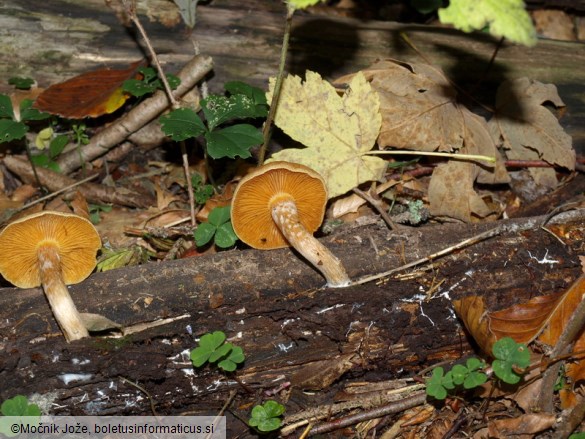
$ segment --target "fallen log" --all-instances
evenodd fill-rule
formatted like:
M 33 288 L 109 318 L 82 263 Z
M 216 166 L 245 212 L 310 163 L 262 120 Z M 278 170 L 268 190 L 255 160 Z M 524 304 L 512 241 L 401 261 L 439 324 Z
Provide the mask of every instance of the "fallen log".
M 294 393 L 304 389 L 327 389 L 331 393 L 340 377 L 381 381 L 411 376 L 438 361 L 458 359 L 472 351 L 471 343 L 453 313 L 450 301 L 471 294 L 483 297 L 489 310 L 502 309 L 535 296 L 562 291 L 582 272 L 577 256 L 583 252 L 583 241 L 563 242 L 540 227 L 543 217 L 470 225 L 438 225 L 391 233 L 378 221 L 362 227 L 345 227 L 323 241 L 343 261 L 352 279 L 375 272 L 381 272 L 425 256 L 498 225 L 503 233 L 408 272 L 408 276 L 387 278 L 380 281 L 336 289 L 321 289 L 323 278 L 288 249 L 264 252 L 235 250 L 197 258 L 149 264 L 96 274 L 69 289 L 81 312 L 99 313 L 131 329 L 122 336 L 98 336 L 66 344 L 39 289 L 0 288 L 0 347 L 4 353 L 0 358 L 0 400 L 22 393 L 50 401 L 53 414 L 150 414 L 152 401 L 159 413 L 175 414 L 187 411 L 210 413 L 219 409 L 232 389 L 247 391 L 235 380 L 208 366 L 194 371 L 189 359 L 189 350 L 197 346 L 195 337 L 214 330 L 223 330 L 234 344 L 244 347 L 246 362 L 237 373 L 238 380 L 254 391 L 275 387 L 286 381 Z M 585 209 L 557 215 L 553 229 L 564 236 L 584 234 Z M 131 383 L 139 383 L 149 397 Z

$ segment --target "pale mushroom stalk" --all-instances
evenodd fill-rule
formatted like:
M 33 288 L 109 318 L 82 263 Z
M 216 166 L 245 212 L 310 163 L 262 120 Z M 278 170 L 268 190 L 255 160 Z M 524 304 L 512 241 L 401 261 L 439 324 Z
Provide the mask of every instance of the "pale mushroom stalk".
M 275 203 L 272 207 L 272 217 L 281 232 L 290 244 L 293 247 L 315 267 L 323 274 L 327 281 L 327 286 L 332 287 L 344 287 L 350 285 L 350 279 L 343 266 L 340 260 L 334 255 L 310 233 L 304 228 L 299 219 L 296 204 L 291 200 L 283 200 Z
M 58 250 L 54 245 L 49 244 L 45 244 L 40 246 L 37 253 L 42 287 L 56 319 L 63 332 L 65 337 L 68 342 L 88 337 L 89 333 L 82 321 L 79 313 L 62 278 L 61 271 L 61 262 Z

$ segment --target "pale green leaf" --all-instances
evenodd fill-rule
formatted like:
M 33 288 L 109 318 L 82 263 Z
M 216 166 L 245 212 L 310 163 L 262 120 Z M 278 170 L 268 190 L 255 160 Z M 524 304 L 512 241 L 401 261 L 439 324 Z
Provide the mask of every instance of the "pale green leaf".
M 304 84 L 298 76 L 288 76 L 283 82 L 280 100 L 275 119 L 275 124 L 293 139 L 308 147 L 301 149 L 286 149 L 273 155 L 270 161 L 281 160 L 300 163 L 310 167 L 319 173 L 324 179 L 327 185 L 329 199 L 341 195 L 364 182 L 381 179 L 386 168 L 386 162 L 381 158 L 366 155 L 374 145 L 380 129 L 381 121 L 379 98 L 361 72 L 353 77 L 346 92 L 340 97 L 332 85 L 323 80 L 316 72 L 307 71 Z M 270 102 L 274 84 L 272 80 L 267 98 Z
M 439 9 L 438 13 L 441 22 L 445 24 L 451 24 L 456 28 L 466 32 L 482 29 L 489 25 L 489 32 L 494 36 L 507 38 L 511 41 L 529 46 L 533 46 L 537 42 L 535 29 L 531 19 L 525 8 L 523 0 L 451 0 L 448 7 Z
M 310 6 L 312 6 L 318 3 L 323 0 L 288 0 L 288 4 L 294 8 L 295 9 L 304 9 Z

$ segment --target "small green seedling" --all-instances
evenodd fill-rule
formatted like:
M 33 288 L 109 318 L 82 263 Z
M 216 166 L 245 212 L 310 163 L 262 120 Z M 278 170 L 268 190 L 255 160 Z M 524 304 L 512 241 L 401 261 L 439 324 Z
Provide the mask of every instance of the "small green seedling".
M 200 223 L 194 233 L 195 242 L 198 247 L 206 245 L 213 238 L 216 245 L 221 248 L 228 248 L 234 245 L 238 238 L 233 229 L 230 219 L 230 206 L 223 207 L 216 207 L 209 213 L 208 222 Z
M 285 407 L 277 402 L 272 400 L 270 400 L 261 405 L 254 406 L 251 413 L 251 417 L 248 424 L 262 433 L 270 432 L 280 429 L 282 420 L 281 415 L 285 412 Z
M 10 97 L 0 93 L 0 143 L 9 142 L 16 140 L 20 140 L 24 138 L 28 130 L 27 122 L 43 120 L 52 117 L 48 114 L 44 113 L 32 108 L 33 101 L 27 98 L 21 102 L 19 108 L 20 111 L 18 117 L 15 113 Z
M 468 359 L 465 365 L 459 364 L 446 373 L 442 367 L 437 367 L 433 369 L 431 377 L 427 381 L 426 393 L 438 400 L 446 399 L 448 393 L 458 388 L 472 389 L 482 385 L 487 381 L 488 377 L 484 371 L 487 366 L 485 362 L 474 357 Z M 513 339 L 506 337 L 495 342 L 492 355 L 496 358 L 492 364 L 492 368 L 497 378 L 508 384 L 517 384 L 522 377 L 517 370 L 526 368 L 529 364 L 529 351 L 525 345 L 516 343 Z
M 231 82 L 224 85 L 229 96 L 211 95 L 201 101 L 202 109 L 207 125 L 203 121 L 195 111 L 189 108 L 182 108 L 174 110 L 160 118 L 161 126 L 164 133 L 175 141 L 181 141 L 203 135 L 206 141 L 206 152 L 212 159 L 241 157 L 246 158 L 251 156 L 250 147 L 262 143 L 262 135 L 258 129 L 252 125 L 243 123 L 234 124 L 224 127 L 219 126 L 235 120 L 260 118 L 267 116 L 267 106 L 264 93 L 259 89 L 240 82 Z
M 53 130 L 49 127 L 41 131 L 37 137 L 36 144 L 38 148 L 42 150 L 45 149 L 46 151 L 39 154 L 31 155 L 31 160 L 34 165 L 50 169 L 58 173 L 60 172 L 60 168 L 56 160 L 69 142 L 69 139 L 67 135 L 58 135 L 53 137 Z M 42 148 L 45 142 L 49 142 L 47 148 Z
M 29 404 L 27 398 L 22 395 L 18 395 L 3 402 L 0 408 L 0 413 L 5 417 L 12 417 L 12 419 L 0 418 L 0 434 L 10 437 L 18 435 L 19 433 L 12 430 L 13 424 L 20 424 L 33 426 L 37 426 L 40 422 L 41 410 L 36 404 Z M 21 418 L 16 423 L 14 417 Z
M 100 216 L 100 212 L 102 212 L 106 213 L 111 211 L 113 207 L 111 205 L 89 204 L 89 218 L 92 223 L 92 224 L 97 225 L 101 220 Z
M 199 346 L 191 351 L 190 356 L 192 362 L 195 367 L 200 367 L 207 362 L 212 363 L 217 363 L 218 367 L 227 372 L 234 372 L 237 366 L 245 360 L 245 356 L 241 347 L 237 347 L 230 343 L 225 343 L 226 335 L 221 331 L 214 331 L 216 332 L 206 334 L 201 337 L 199 342 Z
M 11 77 L 8 81 L 9 84 L 14 86 L 16 89 L 23 90 L 29 90 L 35 83 L 35 82 L 32 78 L 24 77 Z
M 200 173 L 195 173 L 191 175 L 191 180 L 193 188 L 195 201 L 198 205 L 202 205 L 206 203 L 212 196 L 214 192 L 213 186 L 209 184 L 203 184 L 203 178 Z
M 137 79 L 129 79 L 125 81 L 122 86 L 122 90 L 136 97 L 141 97 L 145 95 L 153 93 L 159 89 L 163 89 L 163 85 L 154 68 L 150 67 L 142 67 L 137 70 L 143 77 L 141 80 Z M 166 76 L 171 89 L 175 89 L 180 83 L 180 79 L 176 76 L 168 73 Z
M 521 377 L 518 371 L 520 369 L 524 369 L 530 365 L 530 353 L 526 345 L 516 343 L 512 338 L 506 337 L 497 341 L 493 347 L 493 355 L 496 359 L 492 362 L 492 367 L 496 376 L 507 384 L 516 384 L 520 381 Z

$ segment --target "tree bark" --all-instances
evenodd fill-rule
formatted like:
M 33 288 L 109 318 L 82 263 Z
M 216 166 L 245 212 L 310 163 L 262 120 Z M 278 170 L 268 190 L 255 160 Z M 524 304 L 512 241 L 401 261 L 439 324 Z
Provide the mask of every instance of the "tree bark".
M 150 394 L 159 413 L 176 414 L 182 411 L 219 409 L 231 389 L 243 390 L 236 381 L 207 366 L 193 372 L 188 352 L 197 345 L 195 338 L 209 331 L 223 330 L 235 345 L 243 346 L 247 360 L 237 373 L 238 379 L 255 391 L 278 386 L 283 381 L 289 381 L 295 393 L 302 389 L 329 389 L 322 394 L 333 392 L 340 377 L 382 381 L 414 375 L 422 369 L 443 360 L 456 360 L 471 352 L 472 346 L 454 315 L 450 301 L 472 294 L 484 297 L 490 312 L 542 295 L 565 290 L 581 273 L 578 256 L 583 253 L 583 241 L 560 240 L 540 227 L 543 217 L 473 225 L 442 225 L 391 233 L 378 222 L 362 227 L 345 228 L 322 240 L 343 261 L 352 279 L 393 268 L 428 255 L 495 226 L 506 223 L 506 230 L 500 235 L 438 259 L 430 265 L 409 270 L 409 275 L 338 289 L 319 289 L 325 283 L 319 274 L 290 250 L 260 251 L 231 251 L 197 258 L 149 264 L 96 274 L 69 289 L 80 312 L 99 313 L 123 325 L 130 331 L 118 338 L 100 335 L 66 344 L 40 289 L 0 289 L 0 344 L 4 353 L 0 358 L 0 399 L 36 393 L 55 404 L 51 412 L 86 414 L 149 414 L 150 401 L 126 380 L 138 383 Z M 585 233 L 585 209 L 558 215 L 548 227 L 566 237 Z

